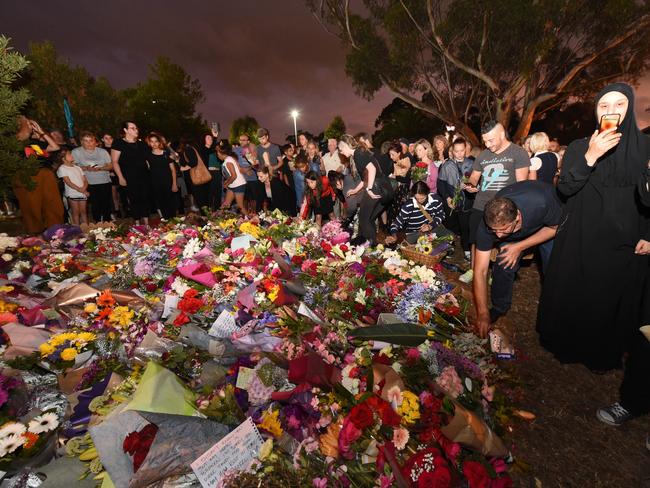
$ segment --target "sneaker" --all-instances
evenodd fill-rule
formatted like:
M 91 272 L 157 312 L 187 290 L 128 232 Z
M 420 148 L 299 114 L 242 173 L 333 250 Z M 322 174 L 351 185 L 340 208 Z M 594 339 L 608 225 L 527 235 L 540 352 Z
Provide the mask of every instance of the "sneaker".
M 464 254 L 464 258 L 466 261 L 470 261 L 471 259 L 471 252 L 469 251 L 465 251 Z
M 470 269 L 459 277 L 459 281 L 460 281 L 467 284 L 471 283 L 473 280 L 473 271 L 474 270 Z
M 617 402 L 607 407 L 598 409 L 597 412 L 597 418 L 601 421 L 609 425 L 614 426 L 619 426 L 631 418 L 632 418 L 632 414 L 629 412 Z

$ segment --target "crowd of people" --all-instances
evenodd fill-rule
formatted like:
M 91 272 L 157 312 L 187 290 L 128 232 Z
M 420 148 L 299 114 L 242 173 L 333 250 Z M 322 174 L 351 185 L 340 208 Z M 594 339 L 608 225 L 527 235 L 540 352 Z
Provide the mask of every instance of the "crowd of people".
M 353 244 L 395 244 L 425 234 L 450 232 L 458 236 L 463 256 L 471 266 L 460 280 L 473 283 L 478 333 L 483 336 L 510 309 L 515 278 L 523 257 L 534 251 L 540 259 L 543 284 L 537 327 L 542 344 L 562 362 L 581 362 L 597 374 L 621 366 L 626 356 L 627 364 L 620 402 L 598 411 L 598 418 L 613 425 L 650 411 L 650 343 L 638 328 L 650 322 L 650 166 L 650 143 L 635 123 L 633 90 L 620 82 L 607 87 L 596 97 L 597 120 L 604 114 L 619 114 L 619 125 L 562 147 L 542 131 L 531 135 L 519 145 L 509 140 L 504 126 L 492 120 L 481 128 L 482 150 L 454 132 L 427 139 L 387 141 L 376 149 L 369 134 L 343 135 L 337 140 L 317 141 L 299 133 L 296 144 L 275 145 L 267 128 L 258 129 L 254 145 L 249 134 L 240 134 L 234 146 L 213 131 L 196 140 L 185 136 L 172 145 L 159 133 L 140 134 L 136 122 L 125 122 L 119 138 L 87 132 L 80 133 L 81 146 L 73 148 L 60 134 L 48 134 L 34 121 L 23 119 L 19 138 L 27 141 L 26 154 L 35 154 L 42 162 L 34 191 L 17 184 L 15 190 L 27 232 L 35 233 L 64 220 L 64 212 L 72 224 L 88 222 L 88 207 L 95 222 L 130 216 L 138 223 L 147 224 L 152 213 L 166 219 L 198 209 L 233 209 L 245 215 L 273 209 L 320 224 L 335 218 L 354 233 Z M 491 301 L 487 297 L 491 279 Z

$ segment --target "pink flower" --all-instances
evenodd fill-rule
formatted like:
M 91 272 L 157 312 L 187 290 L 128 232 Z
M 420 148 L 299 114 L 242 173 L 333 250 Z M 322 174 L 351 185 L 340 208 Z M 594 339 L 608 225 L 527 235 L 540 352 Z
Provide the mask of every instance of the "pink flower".
M 457 398 L 463 391 L 462 381 L 461 380 L 453 366 L 447 366 L 442 372 L 436 380 L 436 384 L 444 391 L 452 397 Z
M 317 488 L 326 488 L 327 486 L 327 478 L 314 478 L 312 481 L 314 487 Z
M 402 427 L 398 427 L 393 430 L 393 438 L 392 440 L 397 450 L 403 450 L 408 442 L 410 436 L 408 430 Z
M 379 476 L 379 481 L 380 485 L 379 488 L 392 488 L 394 479 L 392 474 L 390 475 L 383 474 Z
M 395 385 L 388 390 L 386 394 L 386 398 L 389 403 L 391 403 L 392 407 L 395 409 L 401 405 L 403 401 L 403 396 L 399 386 Z

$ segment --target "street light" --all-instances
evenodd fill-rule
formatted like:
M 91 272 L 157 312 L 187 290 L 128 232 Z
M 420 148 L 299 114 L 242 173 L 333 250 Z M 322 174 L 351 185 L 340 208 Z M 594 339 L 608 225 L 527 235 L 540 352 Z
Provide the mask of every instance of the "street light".
M 299 114 L 299 113 L 296 109 L 292 110 L 290 114 L 293 119 L 294 125 L 294 129 L 295 143 L 296 147 L 298 146 L 297 133 L 297 118 Z

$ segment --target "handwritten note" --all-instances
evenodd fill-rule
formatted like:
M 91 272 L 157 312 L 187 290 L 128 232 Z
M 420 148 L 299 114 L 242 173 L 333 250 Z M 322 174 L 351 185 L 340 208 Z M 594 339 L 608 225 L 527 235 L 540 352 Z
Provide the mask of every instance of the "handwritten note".
M 236 323 L 233 313 L 227 310 L 223 310 L 212 325 L 208 333 L 210 336 L 218 338 L 228 338 L 235 332 L 239 330 L 239 328 Z
M 215 488 L 227 472 L 244 470 L 248 468 L 253 460 L 256 459 L 263 442 L 262 438 L 253 420 L 249 417 L 233 431 L 213 446 L 190 465 L 203 488 Z

